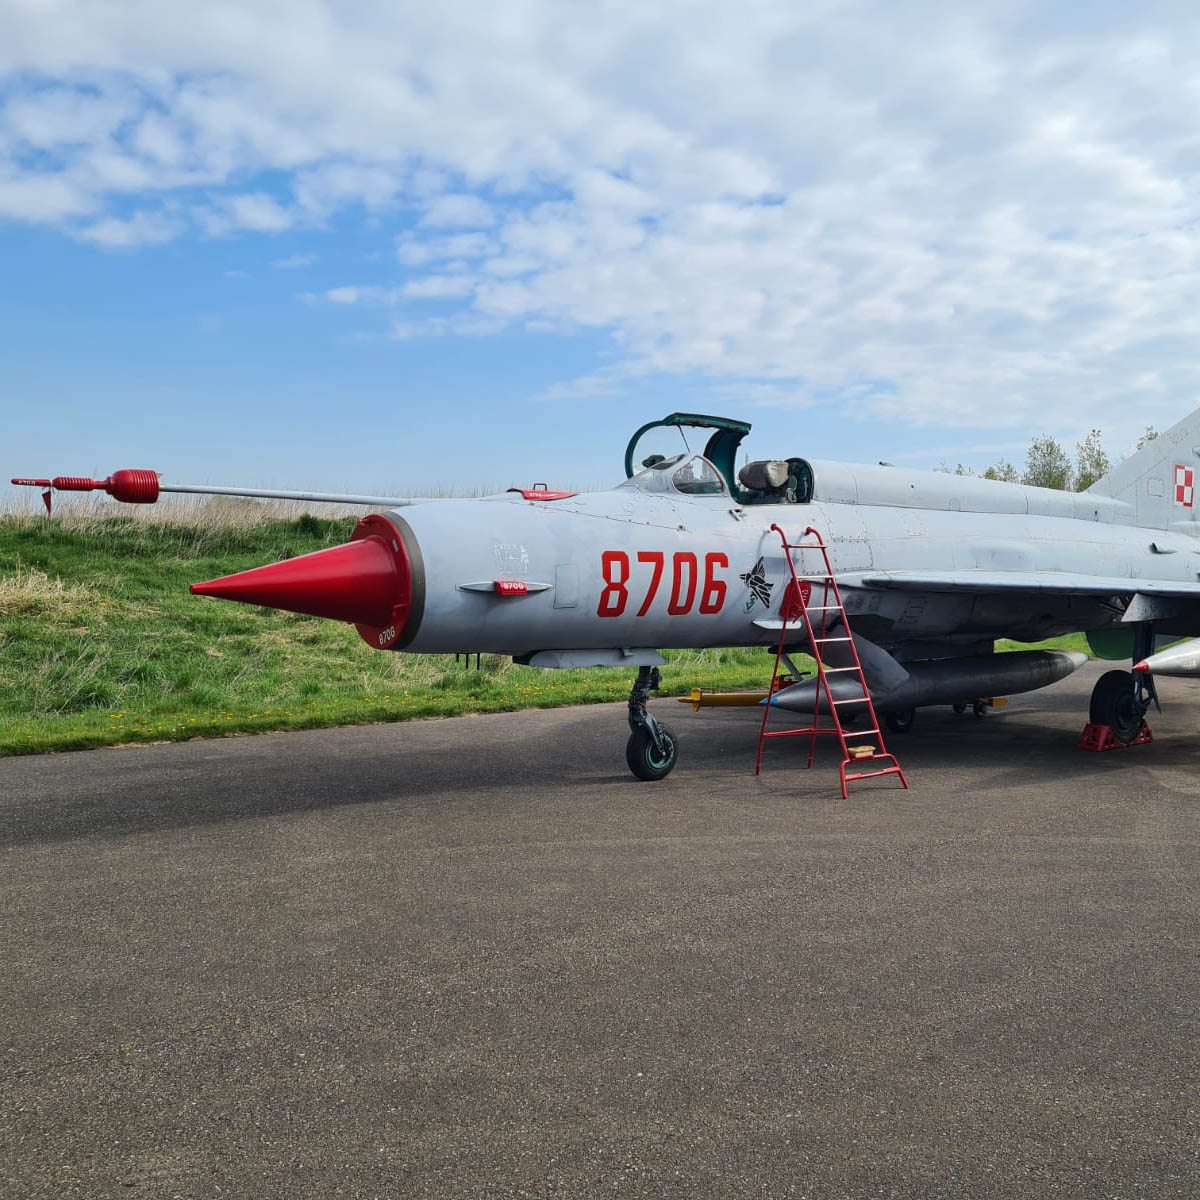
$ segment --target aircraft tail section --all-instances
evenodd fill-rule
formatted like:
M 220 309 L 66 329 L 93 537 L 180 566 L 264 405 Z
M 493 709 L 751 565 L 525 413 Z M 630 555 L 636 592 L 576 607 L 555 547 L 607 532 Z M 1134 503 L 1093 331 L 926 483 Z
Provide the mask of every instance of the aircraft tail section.
M 1169 529 L 1200 537 L 1200 410 L 1196 410 L 1117 466 L 1087 490 L 1091 493 L 1111 497 L 1129 504 L 1136 511 L 1135 524 L 1146 528 Z

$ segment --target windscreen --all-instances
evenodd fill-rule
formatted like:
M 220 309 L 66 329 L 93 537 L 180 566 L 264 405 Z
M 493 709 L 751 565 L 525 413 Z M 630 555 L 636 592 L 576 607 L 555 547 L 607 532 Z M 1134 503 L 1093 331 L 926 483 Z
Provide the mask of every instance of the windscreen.
M 708 495 L 727 496 L 727 489 L 719 473 L 713 465 L 701 455 L 681 455 L 651 461 L 645 468 L 618 486 L 636 488 L 645 492 L 676 494 L 691 496 Z
M 714 466 L 706 459 L 698 454 L 688 459 L 671 474 L 671 483 L 675 490 L 686 495 L 725 495 L 726 491 L 724 482 Z

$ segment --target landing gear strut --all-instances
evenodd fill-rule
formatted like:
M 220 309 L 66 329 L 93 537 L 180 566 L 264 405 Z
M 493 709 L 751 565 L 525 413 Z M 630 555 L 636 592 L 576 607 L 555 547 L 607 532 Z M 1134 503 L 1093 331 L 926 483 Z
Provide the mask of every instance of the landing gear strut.
M 1152 702 L 1159 707 L 1153 678 L 1149 673 L 1112 670 L 1102 675 L 1094 687 L 1090 702 L 1089 720 L 1092 724 L 1109 726 L 1115 738 L 1124 745 L 1134 741 L 1141 729 L 1144 717 Z M 1154 635 L 1152 623 L 1146 622 L 1138 625 L 1135 633 L 1133 658 L 1136 663 L 1153 653 Z
M 629 722 L 631 733 L 626 748 L 627 763 L 634 776 L 647 781 L 661 780 L 674 769 L 678 756 L 678 747 L 674 736 L 666 726 L 652 718 L 647 709 L 650 693 L 660 687 L 660 674 L 657 667 L 641 666 L 629 698 Z

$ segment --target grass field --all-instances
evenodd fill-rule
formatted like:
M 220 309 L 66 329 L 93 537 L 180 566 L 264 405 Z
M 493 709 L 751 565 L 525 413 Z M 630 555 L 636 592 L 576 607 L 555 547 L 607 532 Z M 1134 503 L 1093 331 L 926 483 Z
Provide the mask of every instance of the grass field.
M 625 699 L 633 670 L 540 671 L 485 654 L 478 669 L 449 657 L 374 652 L 342 623 L 192 597 L 187 584 L 347 541 L 356 519 L 289 515 L 279 506 L 209 501 L 189 508 L 111 517 L 84 510 L 48 518 L 30 512 L 0 517 L 0 755 L 481 712 Z M 662 694 L 686 694 L 691 687 L 734 688 L 766 686 L 772 658 L 762 650 L 667 651 Z M 1082 639 L 1061 639 L 1054 644 L 1082 648 Z

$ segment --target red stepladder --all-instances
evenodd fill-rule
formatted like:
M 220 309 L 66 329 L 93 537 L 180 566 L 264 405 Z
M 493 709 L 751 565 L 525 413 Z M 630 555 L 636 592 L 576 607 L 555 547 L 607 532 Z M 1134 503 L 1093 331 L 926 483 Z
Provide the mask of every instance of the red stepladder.
M 842 799 L 848 799 L 848 782 L 895 774 L 905 789 L 909 786 L 897 759 L 887 751 L 824 539 L 814 527 L 806 528 L 801 542 L 789 543 L 784 529 L 773 523 L 770 530 L 779 534 L 792 579 L 780 604 L 781 627 L 772 679 L 764 709 L 755 773 L 761 773 L 764 743 L 768 738 L 810 736 L 808 767 L 812 768 L 818 736 L 836 734 L 843 752 L 839 771 Z M 767 724 L 773 705 L 769 702 L 778 689 L 780 669 L 785 653 L 789 626 L 804 625 L 817 669 L 818 683 L 814 700 L 811 725 L 793 729 L 768 731 Z M 842 673 L 857 681 L 862 694 L 835 698 L 828 676 Z M 797 571 L 795 554 L 821 555 L 822 572 Z M 828 646 L 846 646 L 849 652 L 845 665 L 828 666 L 826 658 Z M 864 728 L 846 729 L 840 710 L 851 709 L 867 722 Z M 827 703 L 832 724 L 822 726 L 820 721 L 822 696 Z M 873 770 L 847 772 L 848 767 L 868 766 L 875 763 L 888 763 Z

